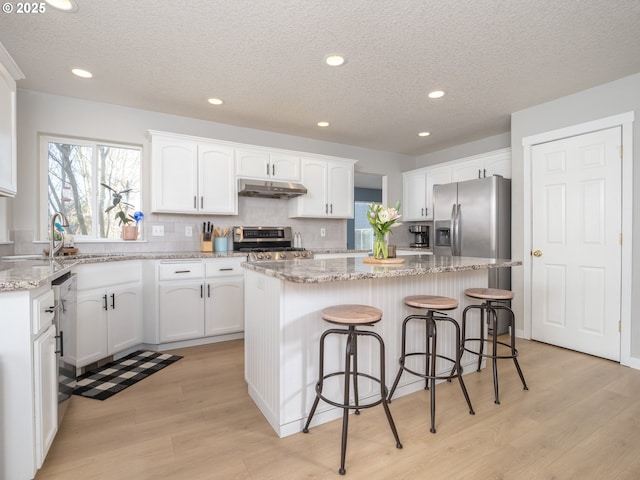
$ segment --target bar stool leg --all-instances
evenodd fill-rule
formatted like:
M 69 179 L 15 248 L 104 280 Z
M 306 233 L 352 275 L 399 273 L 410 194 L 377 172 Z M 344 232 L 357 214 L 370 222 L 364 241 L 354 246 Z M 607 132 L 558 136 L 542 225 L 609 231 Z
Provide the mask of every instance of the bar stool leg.
M 401 353 L 400 357 L 399 362 L 400 367 L 388 396 L 388 402 L 391 403 L 392 398 L 395 391 L 397 387 L 404 369 L 406 354 L 406 328 L 408 321 L 413 317 L 409 316 L 404 319 L 402 324 L 401 337 L 402 335 L 401 346 Z
M 321 336 L 320 340 L 319 355 L 319 379 L 316 385 L 316 395 L 311 409 L 304 427 L 303 429 L 303 433 L 307 433 L 309 432 L 308 428 L 310 424 L 315 413 L 317 407 L 319 403 L 320 398 L 319 394 L 322 392 L 324 379 L 324 351 L 325 339 L 329 332 L 330 331 L 325 331 Z
M 519 365 L 517 357 L 517 350 L 515 347 L 516 338 L 515 335 L 515 315 L 513 311 L 509 308 L 499 306 L 498 308 L 504 310 L 508 312 L 511 318 L 511 327 L 510 331 L 511 343 L 511 352 L 515 366 L 520 378 L 523 385 L 523 390 L 529 390 L 527 385 L 522 371 Z
M 368 332 L 368 334 L 374 337 L 378 340 L 380 349 L 380 393 L 384 410 L 395 440 L 397 449 L 402 449 L 403 447 L 400 441 L 399 436 L 388 405 L 387 396 L 387 390 L 385 378 L 385 347 L 382 338 L 374 332 Z
M 479 338 L 481 339 L 479 347 L 478 363 L 477 368 L 477 372 L 481 372 L 481 364 L 483 356 L 484 347 L 484 343 L 483 339 L 485 338 L 484 332 L 485 318 L 485 310 L 484 306 L 480 306 L 480 334 Z
M 348 404 L 349 406 L 350 390 L 351 361 L 353 342 L 355 336 L 353 332 L 354 327 L 349 327 L 349 334 L 347 338 L 347 344 L 345 354 L 345 370 L 344 389 L 343 414 L 342 432 L 341 453 L 341 462 L 339 472 L 343 476 L 346 472 L 345 467 L 347 440 L 349 411 Z M 354 387 L 357 381 L 354 377 Z M 353 376 L 356 377 L 355 370 Z
M 435 391 L 436 377 L 436 355 L 435 357 L 437 342 L 437 331 L 435 327 L 435 322 L 433 318 L 433 311 L 429 311 L 427 314 L 428 321 L 426 327 L 428 333 L 427 336 L 427 365 L 428 367 L 430 362 L 430 368 L 429 372 L 431 384 L 430 399 L 430 409 L 431 423 L 430 432 L 436 434 L 435 423 L 435 412 L 436 408 L 435 404 L 436 400 Z M 430 340 L 432 344 L 430 349 Z
M 497 358 L 498 354 L 497 349 L 498 342 L 497 341 L 498 333 L 497 326 L 498 328 L 497 314 L 496 310 L 489 304 L 486 305 L 487 313 L 490 323 L 490 327 L 493 331 L 492 340 L 492 365 L 494 388 L 494 404 L 500 404 L 499 397 L 498 373 L 497 368 Z
M 358 359 L 357 336 L 354 327 L 350 327 L 350 333 L 349 338 L 352 339 L 350 347 L 351 357 L 352 355 L 353 371 L 353 375 L 352 377 L 354 393 L 354 398 L 355 406 L 358 407 L 359 405 L 358 380 L 358 366 L 357 357 Z M 359 416 L 360 410 L 356 408 L 354 413 Z

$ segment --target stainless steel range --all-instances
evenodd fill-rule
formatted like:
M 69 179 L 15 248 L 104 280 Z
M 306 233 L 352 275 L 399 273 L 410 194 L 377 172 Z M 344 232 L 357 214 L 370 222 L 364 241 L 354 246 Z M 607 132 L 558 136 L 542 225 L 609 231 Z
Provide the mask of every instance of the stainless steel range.
M 249 261 L 281 260 L 302 259 L 309 259 L 313 258 L 313 252 L 304 249 L 292 247 L 292 242 L 293 236 L 291 227 L 261 227 L 237 226 L 233 228 L 233 247 L 234 251 L 247 252 Z

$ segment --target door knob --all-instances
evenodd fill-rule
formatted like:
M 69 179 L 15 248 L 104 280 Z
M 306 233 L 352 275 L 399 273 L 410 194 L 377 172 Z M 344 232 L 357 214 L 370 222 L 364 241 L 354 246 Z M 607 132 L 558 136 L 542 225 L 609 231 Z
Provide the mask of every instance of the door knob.
M 533 252 L 533 256 L 538 257 L 542 256 L 542 251 L 540 250 L 536 250 Z

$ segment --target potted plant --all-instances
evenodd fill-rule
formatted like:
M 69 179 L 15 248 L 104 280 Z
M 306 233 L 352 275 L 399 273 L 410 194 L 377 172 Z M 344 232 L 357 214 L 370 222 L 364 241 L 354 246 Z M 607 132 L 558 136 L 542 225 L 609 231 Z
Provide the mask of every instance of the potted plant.
M 127 212 L 134 206 L 123 200 L 123 196 L 125 196 L 133 189 L 129 189 L 118 191 L 104 183 L 100 184 L 111 192 L 112 202 L 105 210 L 105 214 L 115 209 L 115 216 L 122 228 L 122 236 L 123 240 L 136 240 L 138 236 L 138 223 L 144 216 L 142 212 L 138 211 L 134 212 L 132 215 Z M 135 222 L 135 225 L 128 225 L 132 222 Z

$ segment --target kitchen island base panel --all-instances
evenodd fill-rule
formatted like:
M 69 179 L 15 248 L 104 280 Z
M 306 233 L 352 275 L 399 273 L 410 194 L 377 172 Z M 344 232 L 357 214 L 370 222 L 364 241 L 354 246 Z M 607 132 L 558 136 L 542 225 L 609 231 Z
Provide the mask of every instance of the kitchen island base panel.
M 278 435 L 282 437 L 301 432 L 314 400 L 318 371 L 319 339 L 326 326 L 321 317 L 321 310 L 331 305 L 354 303 L 375 306 L 383 311 L 383 320 L 376 325 L 376 331 L 383 339 L 387 348 L 385 377 L 392 380 L 397 372 L 400 349 L 402 320 L 414 310 L 404 305 L 403 298 L 412 295 L 441 295 L 457 299 L 460 307 L 451 314 L 456 319 L 470 302 L 464 295 L 464 289 L 487 285 L 487 269 L 398 277 L 393 277 L 307 284 L 289 282 L 247 269 L 245 275 L 245 373 L 249 394 Z M 372 345 L 364 343 L 359 349 L 362 356 L 359 360 L 359 366 L 375 375 L 379 369 L 377 355 Z M 337 341 L 326 346 L 327 370 L 339 369 L 344 342 Z M 312 427 L 341 417 L 341 410 L 328 405 L 320 405 L 313 419 Z M 394 398 L 423 390 L 424 381 L 407 378 L 399 383 Z M 439 333 L 443 354 L 450 356 L 455 355 L 455 331 L 443 328 Z M 418 350 L 424 347 L 425 331 L 416 328 L 406 347 Z M 360 393 L 365 400 L 379 394 L 372 381 L 360 387 Z M 473 372 L 477 357 L 464 353 L 461 364 L 466 372 Z M 340 399 L 341 385 L 335 385 L 334 391 L 327 385 L 327 394 Z M 437 372 L 447 372 L 451 367 L 445 362 L 437 365 Z M 480 329 L 478 322 L 473 327 L 469 334 L 478 336 Z

